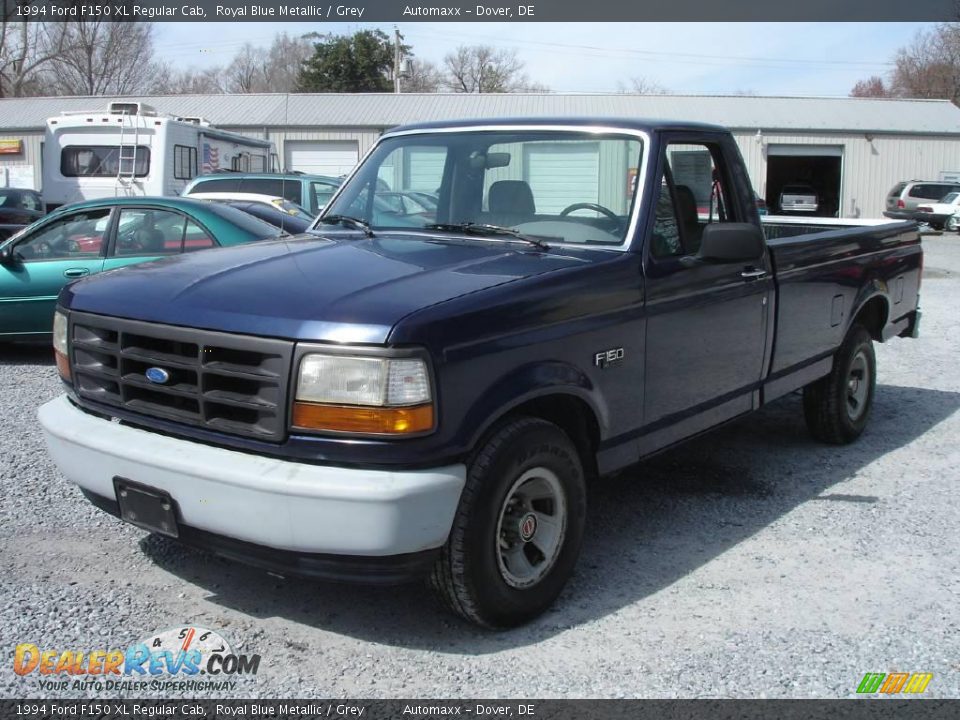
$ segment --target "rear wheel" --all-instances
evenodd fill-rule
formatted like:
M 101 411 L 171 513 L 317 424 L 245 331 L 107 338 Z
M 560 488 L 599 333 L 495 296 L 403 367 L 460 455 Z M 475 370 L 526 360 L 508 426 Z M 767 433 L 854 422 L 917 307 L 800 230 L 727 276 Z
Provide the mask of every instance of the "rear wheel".
M 960 228 L 960 221 L 956 216 L 951 216 L 946 222 L 946 228 L 948 231 L 955 232 Z
M 449 539 L 435 566 L 429 582 L 445 606 L 469 621 L 491 628 L 510 627 L 529 621 L 547 609 L 559 594 L 572 573 L 582 542 L 586 510 L 584 475 L 579 455 L 569 437 L 553 423 L 528 417 L 511 420 L 495 431 L 473 457 Z
M 849 331 L 843 343 L 834 358 L 833 367 L 830 374 L 804 388 L 803 400 L 805 419 L 811 434 L 820 441 L 836 444 L 844 444 L 852 442 L 862 433 L 868 421 L 874 397 L 876 378 L 876 363 L 872 339 L 868 331 L 861 325 L 853 325 Z

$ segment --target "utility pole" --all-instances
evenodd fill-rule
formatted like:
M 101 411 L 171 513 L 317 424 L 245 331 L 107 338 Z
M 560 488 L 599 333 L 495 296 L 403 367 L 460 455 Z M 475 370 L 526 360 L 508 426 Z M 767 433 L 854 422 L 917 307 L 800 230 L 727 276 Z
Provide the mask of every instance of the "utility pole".
M 401 38 L 398 27 L 395 24 L 394 29 L 394 65 L 393 69 L 394 81 L 394 92 L 398 94 L 401 93 L 401 76 L 400 72 L 401 54 Z

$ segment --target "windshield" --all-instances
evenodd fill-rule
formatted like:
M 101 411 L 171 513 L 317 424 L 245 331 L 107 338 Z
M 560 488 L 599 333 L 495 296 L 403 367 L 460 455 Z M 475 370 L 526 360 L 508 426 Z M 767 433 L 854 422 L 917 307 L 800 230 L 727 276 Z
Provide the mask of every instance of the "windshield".
M 942 198 L 940 202 L 944 204 L 953 204 L 957 199 L 960 193 L 953 192 L 948 194 Z
M 401 135 L 383 140 L 368 157 L 338 197 L 325 208 L 324 216 L 345 216 L 363 221 L 374 231 L 422 229 L 452 232 L 455 226 L 478 225 L 508 228 L 545 242 L 608 245 L 622 245 L 629 225 L 641 168 L 643 144 L 639 137 L 563 130 L 466 131 Z

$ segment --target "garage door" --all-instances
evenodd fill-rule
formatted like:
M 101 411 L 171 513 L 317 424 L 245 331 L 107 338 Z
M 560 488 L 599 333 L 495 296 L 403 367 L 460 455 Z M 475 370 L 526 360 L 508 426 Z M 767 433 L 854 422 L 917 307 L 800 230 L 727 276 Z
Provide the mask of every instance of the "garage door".
M 566 207 L 576 203 L 597 203 L 599 188 L 599 147 L 597 143 L 546 143 L 526 146 L 525 167 L 526 180 L 532 189 L 538 214 L 557 214 Z
M 285 169 L 306 173 L 338 177 L 351 171 L 358 161 L 358 146 L 356 141 L 287 141 L 285 145 Z
M 404 189 L 432 193 L 436 192 L 441 183 L 447 154 L 446 148 L 422 147 L 412 147 L 406 153 L 406 173 Z

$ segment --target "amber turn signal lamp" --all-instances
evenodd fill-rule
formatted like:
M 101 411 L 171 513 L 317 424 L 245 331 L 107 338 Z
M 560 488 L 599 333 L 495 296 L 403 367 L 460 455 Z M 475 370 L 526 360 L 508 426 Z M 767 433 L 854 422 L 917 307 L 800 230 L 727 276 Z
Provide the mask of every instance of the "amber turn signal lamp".
M 371 434 L 400 435 L 425 432 L 433 429 L 434 421 L 433 404 L 427 404 L 405 407 L 366 407 L 329 405 L 295 401 L 293 411 L 293 427 L 314 431 L 329 431 Z
M 71 373 L 68 358 L 61 352 L 54 350 L 57 369 L 60 376 L 64 381 L 71 382 Z

